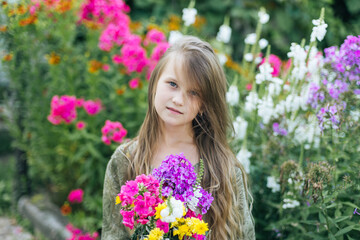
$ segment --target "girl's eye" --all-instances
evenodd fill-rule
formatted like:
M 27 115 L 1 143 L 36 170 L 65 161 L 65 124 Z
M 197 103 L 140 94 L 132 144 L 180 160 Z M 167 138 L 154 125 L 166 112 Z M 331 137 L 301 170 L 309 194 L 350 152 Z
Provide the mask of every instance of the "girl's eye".
M 198 93 L 195 91 L 191 91 L 189 92 L 191 96 L 198 96 Z
M 169 81 L 170 86 L 172 87 L 176 87 L 178 85 L 176 83 L 171 81 L 170 83 Z

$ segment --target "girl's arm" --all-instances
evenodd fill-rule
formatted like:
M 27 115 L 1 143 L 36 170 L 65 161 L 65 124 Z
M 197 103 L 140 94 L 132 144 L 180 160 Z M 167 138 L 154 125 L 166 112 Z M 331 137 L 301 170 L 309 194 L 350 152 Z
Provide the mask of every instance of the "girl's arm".
M 255 234 L 254 223 L 251 212 L 249 208 L 248 196 L 248 192 L 245 189 L 244 185 L 244 181 L 242 173 L 240 169 L 240 168 L 235 167 L 236 175 L 237 188 L 239 192 L 239 203 L 238 208 L 244 220 L 242 228 L 243 230 L 243 238 L 241 239 L 248 240 L 254 240 L 255 238 Z
M 120 191 L 121 186 L 124 184 L 124 174 L 126 170 L 127 164 L 127 160 L 125 155 L 122 150 L 122 146 L 118 147 L 108 163 L 105 175 L 103 194 L 103 221 L 101 237 L 102 240 L 121 240 L 130 239 L 129 233 L 125 227 L 122 222 L 122 217 L 120 213 L 120 205 L 115 205 L 116 196 Z

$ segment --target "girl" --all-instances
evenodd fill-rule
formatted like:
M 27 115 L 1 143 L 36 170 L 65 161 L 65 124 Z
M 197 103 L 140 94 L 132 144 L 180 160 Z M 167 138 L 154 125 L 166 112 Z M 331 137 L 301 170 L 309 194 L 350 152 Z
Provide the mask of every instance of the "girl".
M 115 198 L 121 187 L 127 180 L 131 180 L 143 173 L 150 174 L 153 168 L 158 167 L 167 155 L 183 153 L 186 157 L 196 168 L 200 158 L 203 159 L 205 168 L 202 183 L 203 188 L 211 193 L 214 199 L 210 209 L 204 218 L 211 230 L 210 239 L 214 240 L 255 239 L 254 226 L 249 208 L 247 182 L 246 174 L 229 147 L 226 137 L 228 128 L 232 126 L 227 110 L 226 100 L 227 80 L 216 55 L 210 45 L 195 37 L 188 36 L 181 39 L 169 48 L 152 72 L 149 83 L 148 96 L 148 111 L 137 138 L 118 147 L 108 164 L 104 183 L 102 240 L 117 239 L 130 239 L 130 234 L 122 223 L 118 205 L 115 205 Z

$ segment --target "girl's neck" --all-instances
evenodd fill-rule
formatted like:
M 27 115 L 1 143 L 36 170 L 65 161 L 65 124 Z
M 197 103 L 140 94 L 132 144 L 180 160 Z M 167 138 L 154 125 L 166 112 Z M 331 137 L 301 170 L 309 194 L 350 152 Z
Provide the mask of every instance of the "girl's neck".
M 177 128 L 167 127 L 163 127 L 159 138 L 159 142 L 158 143 L 162 145 L 167 147 L 180 145 L 183 144 L 194 144 L 194 134 L 192 130 L 192 129 Z

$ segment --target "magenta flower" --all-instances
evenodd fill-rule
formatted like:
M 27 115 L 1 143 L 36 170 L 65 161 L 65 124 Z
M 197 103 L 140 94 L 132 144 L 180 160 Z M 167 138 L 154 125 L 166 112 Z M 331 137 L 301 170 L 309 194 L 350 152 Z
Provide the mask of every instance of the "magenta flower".
M 134 211 L 130 211 L 120 210 L 120 213 L 123 217 L 123 223 L 125 226 L 131 228 L 129 229 L 133 229 L 134 225 L 134 215 L 135 215 Z
M 135 78 L 129 81 L 129 86 L 131 89 L 135 89 L 139 87 L 140 83 L 140 79 L 139 78 Z
M 276 77 L 280 75 L 280 71 L 281 69 L 282 63 L 281 59 L 277 56 L 273 54 L 270 54 L 269 57 L 268 62 L 271 66 L 273 68 L 273 72 L 271 73 L 273 77 Z M 266 58 L 263 58 L 262 62 L 259 64 L 261 65 L 265 62 Z
M 56 95 L 57 96 L 53 96 L 51 103 L 51 111 L 49 117 L 48 115 L 48 119 L 52 124 L 57 125 L 64 122 L 65 123 L 70 123 L 75 120 L 77 116 L 76 107 L 76 97 L 74 96 L 67 96 L 65 95 L 60 97 Z
M 156 227 L 163 231 L 165 232 L 163 233 L 165 233 L 169 232 L 169 223 L 166 222 L 162 222 L 159 218 L 156 222 Z
M 140 45 L 128 44 L 124 44 L 121 50 L 121 63 L 127 68 L 127 72 L 130 73 L 135 72 L 135 71 L 139 73 L 147 66 L 148 62 L 148 60 L 146 56 L 146 52 L 144 48 L 143 49 Z
M 83 103 L 83 106 L 86 112 L 90 115 L 95 115 L 101 111 L 102 107 L 101 100 L 97 100 L 93 101 L 92 100 L 88 100 Z
M 82 189 L 76 189 L 74 190 L 73 190 L 69 193 L 68 198 L 69 202 L 72 203 L 81 203 L 83 201 L 83 197 L 84 193 Z
M 67 226 L 66 224 L 66 229 L 70 232 L 72 233 L 71 239 L 70 237 L 69 240 L 94 240 L 98 239 L 99 235 L 97 232 L 92 233 L 94 234 L 87 233 L 83 233 L 81 229 L 76 228 L 70 224 L 68 224 Z
M 156 29 L 150 29 L 152 30 L 148 31 L 144 41 L 144 45 L 146 46 L 150 43 L 157 43 L 164 42 L 166 41 L 166 37 L 164 33 Z
M 86 123 L 84 121 L 80 121 L 76 123 L 76 128 L 79 130 L 81 130 L 85 128 L 86 127 Z
M 113 122 L 109 120 L 106 120 L 105 125 L 101 130 L 102 132 L 102 141 L 106 144 L 108 145 L 111 144 L 111 141 L 118 142 L 118 143 L 122 142 L 127 133 L 127 131 L 122 125 L 120 122 Z

